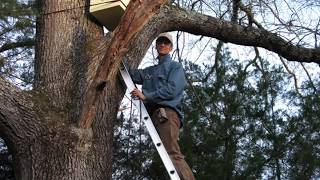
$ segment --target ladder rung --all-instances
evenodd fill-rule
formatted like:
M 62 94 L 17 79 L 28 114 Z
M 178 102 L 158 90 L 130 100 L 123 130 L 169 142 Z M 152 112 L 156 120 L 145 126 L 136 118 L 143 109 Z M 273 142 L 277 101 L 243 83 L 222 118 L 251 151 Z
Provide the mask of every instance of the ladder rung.
M 162 142 L 152 122 L 147 120 L 151 119 L 142 101 L 140 99 L 137 104 L 134 102 L 136 106 L 136 107 L 140 107 L 140 110 L 138 109 L 143 116 L 144 116 L 145 124 L 149 134 L 150 135 L 153 142 L 154 143 L 164 165 L 169 175 L 172 180 L 180 180 L 179 176 L 176 172 L 176 170 L 164 146 L 162 146 Z M 132 80 L 130 75 L 124 63 L 122 61 L 123 67 L 124 68 L 120 68 L 120 72 L 123 79 L 129 91 L 133 91 L 136 87 Z

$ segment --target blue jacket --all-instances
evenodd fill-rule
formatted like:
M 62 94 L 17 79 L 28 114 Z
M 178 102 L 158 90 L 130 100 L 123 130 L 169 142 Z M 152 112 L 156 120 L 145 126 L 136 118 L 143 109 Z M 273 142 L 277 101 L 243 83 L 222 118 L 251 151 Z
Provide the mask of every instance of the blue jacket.
M 181 105 L 183 97 L 183 92 L 186 85 L 186 81 L 184 71 L 182 65 L 179 63 L 171 60 L 171 56 L 169 54 L 164 56 L 162 60 L 159 60 L 159 64 L 142 69 L 130 70 L 130 74 L 134 82 L 138 84 L 142 84 L 142 91 L 146 98 L 145 104 L 148 106 L 148 104 L 153 105 L 160 105 L 167 106 L 173 108 L 177 112 L 182 122 L 182 118 Z

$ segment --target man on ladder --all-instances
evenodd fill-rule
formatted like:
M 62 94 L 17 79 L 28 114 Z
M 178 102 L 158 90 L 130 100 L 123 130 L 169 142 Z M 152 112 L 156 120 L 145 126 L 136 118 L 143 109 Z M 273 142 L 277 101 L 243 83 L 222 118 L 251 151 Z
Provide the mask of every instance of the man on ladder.
M 190 168 L 184 159 L 184 157 L 180 150 L 177 140 L 179 136 L 179 130 L 182 126 L 182 121 L 181 104 L 183 93 L 186 83 L 183 68 L 180 63 L 172 61 L 169 53 L 173 50 L 173 43 L 172 36 L 168 33 L 161 33 L 156 40 L 156 47 L 158 54 L 158 59 L 159 61 L 157 65 L 148 67 L 144 69 L 128 70 L 135 84 L 142 84 L 142 92 L 136 88 L 131 92 L 132 96 L 137 97 L 144 101 L 144 103 L 149 113 L 163 143 L 181 179 L 186 180 L 193 180 L 195 179 Z

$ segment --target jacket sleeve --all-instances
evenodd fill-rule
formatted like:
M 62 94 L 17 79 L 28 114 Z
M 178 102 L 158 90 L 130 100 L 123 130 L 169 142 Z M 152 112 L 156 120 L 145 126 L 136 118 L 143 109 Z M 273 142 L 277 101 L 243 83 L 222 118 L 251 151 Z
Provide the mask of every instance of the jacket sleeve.
M 184 72 L 182 67 L 179 63 L 179 65 L 175 65 L 169 72 L 167 80 L 167 83 L 158 89 L 152 92 L 144 93 L 145 96 L 148 101 L 157 103 L 158 102 L 165 100 L 169 100 L 173 99 L 178 95 L 183 92 L 184 89 L 186 85 L 186 81 Z
M 143 83 L 144 71 L 143 69 L 128 69 L 130 75 L 134 83 L 138 84 L 142 84 Z

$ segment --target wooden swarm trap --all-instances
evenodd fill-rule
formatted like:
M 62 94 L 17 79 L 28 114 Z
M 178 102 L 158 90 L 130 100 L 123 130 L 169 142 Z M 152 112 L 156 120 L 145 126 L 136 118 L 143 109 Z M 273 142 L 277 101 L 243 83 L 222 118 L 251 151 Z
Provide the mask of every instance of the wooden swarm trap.
M 104 26 L 110 31 L 113 31 L 117 26 L 120 21 L 123 14 L 130 0 L 91 0 L 90 3 L 90 8 L 89 10 L 92 15 Z

